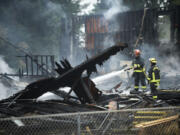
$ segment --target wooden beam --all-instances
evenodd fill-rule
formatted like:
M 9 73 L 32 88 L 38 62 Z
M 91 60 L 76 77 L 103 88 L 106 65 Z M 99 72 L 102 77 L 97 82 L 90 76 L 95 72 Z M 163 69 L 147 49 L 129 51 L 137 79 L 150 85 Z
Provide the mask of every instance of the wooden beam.
M 89 127 L 90 126 L 86 126 L 86 131 L 90 134 L 88 135 L 93 135 Z
M 26 75 L 28 76 L 29 75 L 28 72 L 29 72 L 28 67 L 28 59 L 26 55 L 25 57 L 26 69 Z
M 172 116 L 165 118 L 160 119 L 147 122 L 141 123 L 134 126 L 137 128 L 145 128 L 154 126 L 165 123 L 175 120 L 178 120 L 179 116 L 180 115 L 175 115 L 173 116 Z

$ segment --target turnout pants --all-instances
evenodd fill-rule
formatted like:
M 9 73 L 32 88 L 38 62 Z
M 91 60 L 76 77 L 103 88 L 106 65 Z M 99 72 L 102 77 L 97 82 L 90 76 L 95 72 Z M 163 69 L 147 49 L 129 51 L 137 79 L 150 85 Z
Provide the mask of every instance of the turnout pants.
M 152 93 L 153 99 L 157 99 L 157 89 L 159 85 L 158 81 L 156 84 L 156 82 L 152 82 L 151 84 L 150 82 L 151 95 Z
M 139 87 L 139 83 L 141 83 L 141 87 L 144 91 L 146 88 L 145 76 L 143 72 L 134 72 L 134 76 L 133 74 L 134 78 L 134 90 L 138 91 Z

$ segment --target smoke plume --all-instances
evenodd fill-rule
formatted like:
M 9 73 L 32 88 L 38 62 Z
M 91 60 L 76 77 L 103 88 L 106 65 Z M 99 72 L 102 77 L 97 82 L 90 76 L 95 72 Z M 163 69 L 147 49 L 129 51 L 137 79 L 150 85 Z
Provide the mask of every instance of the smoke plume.
M 123 5 L 122 0 L 112 0 L 114 1 L 110 0 L 106 0 L 106 5 L 110 6 L 109 7 L 109 9 L 105 12 L 104 13 L 104 18 L 105 16 L 106 20 L 110 20 L 114 18 L 115 15 L 121 12 L 124 12 L 129 10 L 129 8 Z
M 3 81 L 3 77 L 1 75 L 0 77 L 0 99 L 6 98 L 8 95 L 8 93 L 11 89 L 8 87 L 4 85 L 2 81 Z M 4 60 L 2 56 L 0 56 L 0 73 L 13 73 L 14 72 L 13 69 L 12 70 Z
M 117 15 L 122 12 L 125 12 L 129 10 L 129 8 L 124 5 L 123 4 L 122 0 L 106 0 L 108 1 L 104 1 L 107 7 L 108 7 L 106 11 L 103 12 L 103 16 L 105 17 L 105 20 L 109 22 L 108 31 L 110 34 L 111 32 L 113 33 L 117 32 L 120 28 L 119 27 L 119 21 L 117 19 Z M 127 57 L 122 54 L 122 51 L 116 55 L 112 57 L 106 62 L 105 67 L 106 72 L 115 71 L 115 70 L 119 70 L 121 64 L 121 60 L 123 59 L 127 59 Z M 104 47 L 107 48 L 113 45 L 115 45 L 114 37 L 111 35 L 112 36 L 107 36 L 104 41 Z
M 22 48 L 26 50 L 28 52 L 33 54 L 48 55 L 55 55 L 57 59 L 59 58 L 60 54 L 60 45 L 61 47 L 60 40 L 61 26 L 62 18 L 66 18 L 66 14 L 63 9 L 61 5 L 50 0 L 39 1 L 35 1 L 29 0 L 30 1 L 18 0 L 10 1 L 12 0 L 6 0 L 6 2 L 4 1 L 0 2 L 0 18 L 1 16 L 0 25 L 0 36 L 6 39 L 17 46 Z M 10 54 L 15 56 L 18 55 L 23 55 L 23 53 L 11 47 L 4 47 L 8 45 L 5 43 L 1 42 L 0 47 L 0 53 L 7 56 L 4 52 L 8 52 L 9 55 L 6 57 L 6 61 L 12 66 L 10 67 L 16 67 L 14 66 L 19 64 L 15 64 L 13 60 L 9 57 Z M 25 48 L 21 43 L 27 44 Z
M 168 42 L 167 46 L 162 46 L 156 47 L 152 45 L 145 44 L 141 47 L 142 51 L 142 56 L 145 60 L 146 61 L 146 65 L 149 67 L 150 66 L 149 59 L 150 58 L 156 58 L 158 63 L 156 64 L 158 64 L 160 68 L 162 73 L 166 73 L 166 74 L 171 76 L 174 75 L 172 76 L 179 74 L 180 74 L 180 71 L 179 66 L 180 66 L 179 62 L 179 58 L 178 53 L 177 53 L 174 51 L 178 49 L 171 44 L 169 43 Z M 169 46 L 171 46 L 171 49 L 169 49 Z
M 2 56 L 0 56 L 0 73 L 13 73 L 15 71 L 9 67 L 9 66 L 4 60 Z

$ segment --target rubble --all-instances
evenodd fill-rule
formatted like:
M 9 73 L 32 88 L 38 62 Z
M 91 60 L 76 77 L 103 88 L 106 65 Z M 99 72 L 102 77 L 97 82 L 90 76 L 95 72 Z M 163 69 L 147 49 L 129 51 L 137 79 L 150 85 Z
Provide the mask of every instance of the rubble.
M 57 63 L 56 62 L 58 77 L 50 77 L 38 80 L 26 86 L 24 90 L 18 92 L 12 96 L 6 99 L 0 100 L 0 117 L 19 116 L 33 115 L 40 114 L 46 114 L 74 112 L 95 111 L 107 110 L 109 107 L 109 103 L 113 103 L 117 106 L 112 108 L 120 109 L 137 108 L 158 107 L 176 105 L 180 103 L 180 97 L 179 90 L 164 90 L 166 89 L 159 90 L 158 96 L 160 100 L 154 100 L 150 94 L 142 92 L 132 94 L 131 81 L 132 81 L 128 71 L 127 74 L 128 80 L 126 81 L 119 77 L 119 79 L 115 78 L 116 81 L 112 83 L 113 79 L 111 78 L 115 77 L 125 71 L 124 69 L 127 65 L 122 66 L 122 67 L 119 71 L 113 72 L 90 80 L 90 76 L 92 72 L 96 72 L 96 64 L 100 65 L 111 56 L 122 50 L 128 46 L 124 43 L 120 43 L 116 45 L 109 48 L 100 54 L 92 58 L 73 68 L 69 62 L 65 59 L 60 61 L 61 64 Z M 40 97 L 48 92 L 52 95 L 58 98 L 52 99 L 42 98 Z M 6 76 L 2 76 L 6 85 L 11 85 L 12 80 Z M 107 89 L 97 88 L 101 85 L 107 86 L 109 82 L 113 87 Z M 86 70 L 86 75 L 82 74 Z M 69 87 L 67 89 L 63 87 Z
M 71 103 L 69 99 L 71 98 L 74 99 L 79 100 L 81 104 L 90 103 L 91 103 L 95 104 L 96 102 L 102 94 L 102 92 L 98 90 L 95 86 L 95 85 L 89 78 L 90 74 L 97 71 L 96 68 L 96 64 L 102 66 L 103 62 L 105 61 L 111 56 L 122 50 L 127 47 L 127 44 L 121 43 L 119 43 L 107 49 L 98 55 L 90 59 L 87 59 L 87 61 L 73 68 L 67 60 L 65 58 L 62 62 L 61 60 L 61 65 L 57 63 L 56 64 L 57 68 L 56 70 L 59 75 L 59 77 L 51 77 L 39 80 L 34 82 L 27 85 L 25 89 L 21 91 L 6 99 L 0 101 L 0 109 L 1 113 L 4 113 L 8 115 L 16 115 L 20 116 L 25 114 L 28 113 L 38 112 L 38 109 L 43 110 L 44 110 L 44 113 L 60 112 L 63 110 L 63 112 L 67 112 L 71 110 L 71 106 L 70 108 L 68 104 L 69 109 L 65 110 L 61 109 L 58 111 L 54 111 L 50 110 L 50 112 L 48 112 L 49 108 L 44 109 L 40 107 L 48 102 L 41 101 L 37 102 L 36 103 L 36 99 L 42 95 L 47 92 L 52 92 L 62 97 L 62 103 L 64 104 L 69 103 Z M 68 93 L 63 93 L 58 91 L 58 89 L 64 87 L 72 87 Z M 90 106 L 94 109 L 91 110 L 96 110 L 97 108 L 101 110 L 103 109 L 104 110 L 105 109 L 100 107 L 94 106 Z M 77 96 L 78 97 L 73 97 L 69 95 L 73 90 Z M 83 77 L 82 74 L 86 69 L 87 73 L 87 76 Z M 75 102 L 74 102 L 73 106 L 77 106 L 80 104 Z M 85 109 L 77 109 L 77 111 L 82 110 L 82 111 Z M 43 111 L 39 111 L 40 115 Z

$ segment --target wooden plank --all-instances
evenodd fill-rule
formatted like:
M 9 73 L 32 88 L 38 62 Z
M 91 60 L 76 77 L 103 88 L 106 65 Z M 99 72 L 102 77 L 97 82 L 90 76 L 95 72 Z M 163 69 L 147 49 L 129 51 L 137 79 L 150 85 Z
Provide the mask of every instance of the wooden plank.
M 48 56 L 45 56 L 46 62 L 46 70 L 50 69 L 48 67 Z
M 93 135 L 89 127 L 90 126 L 86 126 L 86 131 L 90 134 L 88 135 Z
M 42 68 L 44 65 L 43 60 L 43 56 L 40 56 L 41 64 Z M 45 74 L 43 70 L 41 70 L 41 74 L 44 75 Z
M 164 114 L 165 116 L 166 112 L 164 111 L 138 111 L 135 113 L 140 114 Z
M 26 74 L 28 77 L 28 70 L 29 72 L 28 67 L 28 58 L 26 54 L 25 58 L 26 68 Z
M 49 59 L 51 59 L 52 69 L 53 71 L 55 68 L 54 56 L 50 56 L 52 57 Z
M 33 68 L 33 57 L 34 56 L 30 57 L 31 63 L 31 75 L 33 75 L 33 71 L 34 73 Z
M 136 116 L 133 118 L 138 119 L 160 119 L 164 117 L 162 116 Z
M 36 60 L 37 60 L 36 65 L 37 63 L 37 68 L 36 75 L 39 75 L 39 68 L 38 63 L 39 65 L 38 60 L 38 56 L 35 56 Z
M 179 115 L 174 115 L 176 116 L 173 116 L 161 119 L 151 121 L 139 124 L 135 125 L 136 128 L 145 128 L 157 125 L 168 122 L 175 120 L 177 120 L 179 117 Z

